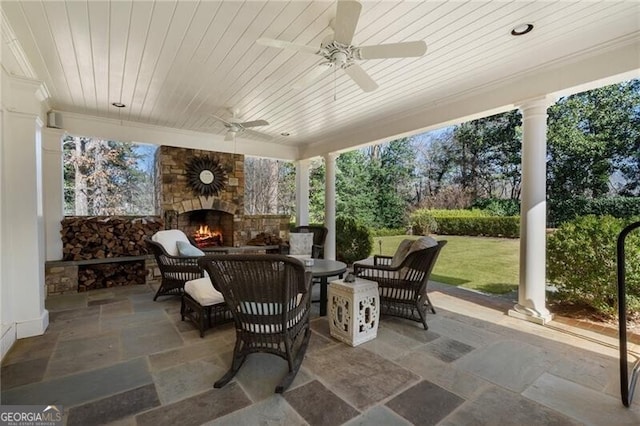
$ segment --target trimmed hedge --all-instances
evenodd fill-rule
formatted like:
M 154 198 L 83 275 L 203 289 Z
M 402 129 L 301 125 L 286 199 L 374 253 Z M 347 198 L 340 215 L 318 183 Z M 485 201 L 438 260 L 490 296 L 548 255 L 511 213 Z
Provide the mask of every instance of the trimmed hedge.
M 514 238 L 519 237 L 520 227 L 520 220 L 519 216 L 493 216 L 484 211 L 476 209 L 472 210 L 437 210 L 419 209 L 414 212 L 410 218 L 414 234 L 421 235 L 427 235 L 433 233 L 437 233 L 441 235 L 457 235 L 503 237 Z
M 550 226 L 559 226 L 563 223 L 574 219 L 581 216 L 592 215 L 602 216 L 607 215 L 617 218 L 629 218 L 635 216 L 640 215 L 640 197 L 625 197 L 617 196 L 615 197 L 605 197 L 593 199 L 582 197 L 577 197 L 570 199 L 556 200 L 550 199 L 547 204 L 548 212 L 548 222 Z
M 490 216 L 488 217 L 442 217 L 436 218 L 438 231 L 439 235 L 455 235 L 478 236 L 495 237 L 518 238 L 520 233 L 520 216 Z
M 616 246 L 619 233 L 627 225 L 635 221 L 633 219 L 621 219 L 610 216 L 587 215 L 565 223 L 547 239 L 547 273 L 549 280 L 557 287 L 557 293 L 551 294 L 553 298 L 562 302 L 586 304 L 605 314 L 614 315 L 617 307 L 617 293 Z M 634 231 L 627 237 L 625 246 L 626 268 L 627 312 L 640 313 L 640 232 Z
M 382 228 L 378 229 L 370 228 L 370 232 L 372 237 L 382 237 L 391 236 L 404 235 L 408 232 L 406 228 Z
M 483 198 L 474 200 L 471 207 L 483 210 L 484 211 L 490 213 L 491 216 L 518 216 L 520 213 L 520 200 L 516 199 Z

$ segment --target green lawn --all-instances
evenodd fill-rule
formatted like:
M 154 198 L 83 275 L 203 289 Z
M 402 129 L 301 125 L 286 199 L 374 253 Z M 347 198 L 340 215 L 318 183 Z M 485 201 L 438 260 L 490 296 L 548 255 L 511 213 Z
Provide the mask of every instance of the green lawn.
M 457 286 L 461 286 L 489 293 L 500 294 L 509 292 L 518 288 L 519 250 L 519 239 L 511 239 L 458 236 L 437 236 L 437 240 L 447 240 L 448 244 L 443 248 L 431 277 L 435 281 Z M 419 236 L 392 236 L 390 237 L 374 237 L 374 247 L 373 254 L 393 255 L 400 242 L 406 238 L 417 239 Z

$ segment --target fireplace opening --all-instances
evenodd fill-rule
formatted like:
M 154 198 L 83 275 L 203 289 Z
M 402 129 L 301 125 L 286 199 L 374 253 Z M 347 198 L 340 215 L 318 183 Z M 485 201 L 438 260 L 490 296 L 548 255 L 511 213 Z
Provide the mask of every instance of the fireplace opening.
M 233 215 L 222 211 L 209 209 L 203 209 L 183 213 L 178 216 L 178 228 L 191 237 L 198 247 L 203 248 L 218 246 L 233 246 Z

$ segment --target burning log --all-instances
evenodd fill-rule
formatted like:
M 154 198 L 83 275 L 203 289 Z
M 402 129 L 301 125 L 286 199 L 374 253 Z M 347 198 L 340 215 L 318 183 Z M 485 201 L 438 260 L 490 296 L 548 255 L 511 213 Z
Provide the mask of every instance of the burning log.
M 223 237 L 221 232 L 217 231 L 211 231 L 207 225 L 202 225 L 195 232 L 192 236 L 198 247 L 203 248 L 215 246 L 223 246 Z

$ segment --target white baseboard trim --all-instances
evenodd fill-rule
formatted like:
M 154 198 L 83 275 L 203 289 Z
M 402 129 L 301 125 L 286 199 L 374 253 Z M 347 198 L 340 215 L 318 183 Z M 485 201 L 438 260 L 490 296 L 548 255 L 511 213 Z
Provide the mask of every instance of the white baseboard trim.
M 16 323 L 16 336 L 18 339 L 41 335 L 45 332 L 49 324 L 49 315 L 48 310 L 45 309 L 40 317 L 32 320 L 24 321 Z
M 15 342 L 16 340 L 16 330 L 15 323 L 10 324 L 2 324 L 2 335 L 0 339 L 0 361 L 1 361 Z

